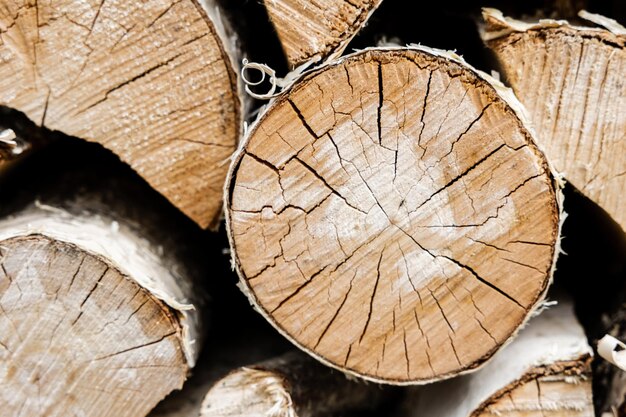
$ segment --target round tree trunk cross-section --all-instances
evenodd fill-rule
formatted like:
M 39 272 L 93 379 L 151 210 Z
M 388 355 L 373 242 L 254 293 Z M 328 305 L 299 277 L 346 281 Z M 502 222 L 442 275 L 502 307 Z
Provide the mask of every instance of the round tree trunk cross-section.
M 101 144 L 115 153 L 177 207 L 203 227 L 213 224 L 219 216 L 222 206 L 222 188 L 227 169 L 226 162 L 234 149 L 240 130 L 240 104 L 231 59 L 213 21 L 196 0 L 100 1 L 57 0 L 45 2 L 30 0 L 6 0 L 0 10 L 0 104 L 23 112 L 34 122 L 53 130 Z
M 101 416 L 144 416 L 170 391 L 181 388 L 189 367 L 182 348 L 182 332 L 179 320 L 170 308 L 101 257 L 71 244 L 41 235 L 29 235 L 6 239 L 1 242 L 0 265 L 0 378 L 3 382 L 0 398 L 2 414 L 14 416 L 23 415 L 59 416 L 78 415 Z
M 253 128 L 232 166 L 228 189 L 228 226 L 236 265 L 245 289 L 263 314 L 295 343 L 325 363 L 370 380 L 399 384 L 419 383 L 446 378 L 476 367 L 485 361 L 518 329 L 544 294 L 551 277 L 559 228 L 559 205 L 553 175 L 513 107 L 501 98 L 512 94 L 487 82 L 488 76 L 480 74 L 452 54 L 418 47 L 401 49 L 376 49 L 357 53 L 310 74 L 272 104 Z

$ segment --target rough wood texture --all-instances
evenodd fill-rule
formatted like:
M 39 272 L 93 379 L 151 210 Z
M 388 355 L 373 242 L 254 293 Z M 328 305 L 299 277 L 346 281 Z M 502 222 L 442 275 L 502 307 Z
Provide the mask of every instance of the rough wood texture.
M 205 396 L 200 414 L 201 417 L 240 416 L 308 417 L 334 415 L 357 410 L 373 410 L 381 403 L 385 392 L 380 386 L 350 380 L 343 374 L 324 367 L 302 352 L 293 352 L 262 363 L 243 367 L 235 370 L 217 382 Z
M 366 22 L 369 17 L 383 0 L 264 0 L 268 14 L 275 27 L 290 66 L 296 67 L 310 60 L 316 61 L 341 54 L 349 42 Z
M 232 164 L 227 186 L 227 223 L 235 264 L 244 289 L 261 313 L 294 343 L 327 364 L 366 379 L 396 384 L 424 383 L 472 370 L 490 357 L 517 330 L 544 295 L 553 271 L 559 230 L 559 195 L 549 168 L 515 109 L 517 105 L 509 91 L 489 83 L 488 78 L 449 53 L 418 47 L 361 51 L 309 74 L 276 100 L 254 125 Z
M 2 262 L 0 268 L 0 376 L 2 383 L 0 394 L 0 408 L 6 416 L 59 416 L 78 415 L 101 416 L 143 416 L 169 392 L 182 386 L 188 367 L 183 353 L 181 328 L 178 319 L 172 310 L 104 259 L 69 243 L 36 234 L 2 240 Z
M 582 328 L 576 319 L 570 302 L 563 302 L 532 319 L 528 325 L 512 343 L 496 355 L 492 361 L 476 373 L 418 389 L 405 406 L 413 416 L 466 417 L 594 417 L 591 387 L 590 349 Z
M 0 8 L 0 104 L 22 111 L 33 121 L 48 128 L 103 145 L 115 153 L 182 211 L 204 228 L 217 220 L 221 211 L 221 189 L 227 169 L 227 160 L 235 147 L 239 131 L 241 112 L 236 83 L 236 75 L 215 24 L 196 0 L 101 1 L 56 0 L 52 1 L 6 0 Z
M 126 177 L 114 179 L 115 166 L 89 173 L 89 169 L 103 164 L 89 153 L 88 148 L 98 148 L 79 141 L 80 149 L 76 152 L 87 161 L 72 162 L 76 157 L 63 157 L 69 149 L 36 154 L 16 166 L 0 184 L 3 200 L 0 210 L 0 378 L 0 414 L 9 416 L 144 416 L 170 391 L 181 387 L 202 343 L 200 289 L 193 286 L 194 274 L 203 274 L 203 267 L 192 259 L 180 256 L 190 235 L 181 233 L 193 224 L 144 184 L 139 188 Z M 71 171 L 59 174 L 60 167 L 79 164 L 78 173 Z M 176 228 L 163 219 L 173 216 Z M 33 166 L 41 168 L 46 175 L 34 173 Z
M 587 17 L 603 23 L 613 30 L 573 27 L 563 21 L 545 21 L 535 24 L 529 24 L 505 18 L 497 10 L 487 9 L 484 13 L 486 28 L 484 35 L 487 44 L 496 54 L 506 78 L 528 111 L 538 135 L 538 140 L 556 169 L 564 173 L 566 179 L 584 194 L 603 208 L 626 230 L 626 144 L 625 136 L 626 128 L 626 84 L 624 78 L 626 59 L 626 30 L 615 23 L 592 15 Z

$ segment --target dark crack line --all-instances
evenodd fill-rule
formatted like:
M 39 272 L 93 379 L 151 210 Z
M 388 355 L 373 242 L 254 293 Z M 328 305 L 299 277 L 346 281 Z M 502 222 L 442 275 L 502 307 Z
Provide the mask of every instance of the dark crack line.
M 100 357 L 92 359 L 91 362 L 99 361 L 132 351 L 157 344 L 161 342 L 167 338 L 172 336 L 176 334 L 176 331 L 173 331 L 164 335 L 156 340 L 139 345 L 135 346 L 110 354 Z
M 165 61 L 155 65 L 149 68 L 141 73 L 122 83 L 106 91 L 103 98 L 95 102 L 76 114 L 81 114 L 85 112 L 107 100 L 110 94 L 138 80 L 147 76 L 153 72 L 163 67 L 168 65 L 175 60 L 184 54 L 184 52 L 182 52 Z
M 508 258 L 502 257 L 503 260 L 522 266 L 527 268 L 532 269 L 542 274 L 545 274 L 545 271 L 541 271 L 541 270 L 531 265 L 527 264 L 517 261 L 513 260 Z
M 423 202 L 417 207 L 416 207 L 414 211 L 418 210 L 430 201 L 437 195 L 443 191 L 450 187 L 465 176 L 469 174 L 473 170 L 481 164 L 487 160 L 499 151 L 506 146 L 506 144 L 502 144 L 499 146 L 472 165 L 462 173 L 456 177 L 449 181 L 442 187 L 437 190 L 432 194 Z
M 326 266 L 317 271 L 313 274 L 310 277 L 307 281 L 301 285 L 294 291 L 280 302 L 275 308 L 270 311 L 270 315 L 274 313 L 281 308 L 288 302 L 296 296 L 305 288 L 314 281 L 316 277 L 320 275 L 323 271 L 327 269 L 330 265 L 326 265 Z
M 420 148 L 425 152 L 425 148 L 423 148 L 421 143 L 422 137 L 423 132 L 425 128 L 424 118 L 427 110 L 428 100 L 433 72 L 434 71 L 430 70 L 429 76 L 422 106 L 422 113 L 420 118 L 420 122 L 421 126 L 420 132 L 418 135 L 418 139 L 417 143 Z
M 511 296 L 499 288 L 476 273 L 476 271 L 467 265 L 463 264 L 455 259 L 451 257 L 444 255 L 436 255 L 439 257 L 446 259 L 455 264 L 462 269 L 468 272 L 472 275 L 479 281 L 493 290 L 497 292 L 514 303 L 521 308 L 525 310 L 526 309 L 521 303 Z
M 97 288 L 106 274 L 109 270 L 110 269 L 107 265 L 103 272 L 96 282 L 88 293 L 87 295 L 81 303 L 80 306 L 81 309 Z
M 317 348 L 328 331 L 340 313 L 346 302 L 348 298 L 353 286 L 353 282 L 358 272 L 356 270 L 354 275 L 350 281 L 349 288 L 339 306 L 331 319 L 321 334 L 313 348 L 313 349 L 317 349 Z
M 379 99 L 377 110 L 377 124 L 379 145 L 382 146 L 382 132 L 381 117 L 383 105 L 383 80 L 382 67 L 382 63 L 378 62 L 378 101 Z
M 68 294 L 74 282 L 82 267 L 86 257 L 86 255 L 83 255 L 83 256 L 74 274 L 73 274 L 67 289 L 67 292 Z
M 377 266 L 377 274 L 372 293 L 370 300 L 368 315 L 367 319 L 359 340 L 359 344 L 361 343 L 368 329 L 371 320 L 373 309 L 375 299 L 380 279 L 380 267 L 385 249 L 383 247 Z

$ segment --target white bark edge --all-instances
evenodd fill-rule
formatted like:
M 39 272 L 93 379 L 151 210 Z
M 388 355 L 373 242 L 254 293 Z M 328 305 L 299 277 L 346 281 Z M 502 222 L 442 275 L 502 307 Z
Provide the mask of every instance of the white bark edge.
M 231 161 L 224 187 L 224 203 L 225 223 L 231 254 L 231 268 L 236 271 L 239 278 L 238 286 L 248 299 L 252 307 L 260 314 L 283 336 L 297 347 L 325 365 L 344 373 L 349 377 L 353 377 L 372 382 L 401 386 L 424 385 L 456 377 L 477 371 L 489 363 L 493 357 L 488 358 L 473 368 L 446 375 L 418 381 L 389 381 L 357 373 L 337 366 L 303 345 L 281 328 L 259 304 L 253 292 L 243 278 L 244 274 L 235 256 L 235 247 L 230 225 L 230 187 L 236 166 L 245 154 L 244 150 L 257 126 L 276 102 L 288 94 L 297 83 L 331 67 L 340 65 L 347 60 L 369 51 L 414 51 L 451 60 L 461 65 L 491 86 L 497 94 L 513 111 L 528 132 L 535 146 L 545 156 L 527 112 L 512 90 L 490 75 L 471 66 L 457 52 L 428 47 L 417 44 L 411 44 L 404 46 L 372 47 L 358 50 L 319 67 L 297 74 L 293 73 L 288 74 L 289 82 L 281 92 L 270 100 L 267 105 L 260 109 L 256 119 L 245 130 L 245 135 L 238 147 L 231 157 Z M 511 342 L 543 305 L 548 290 L 552 284 L 558 257 L 561 252 L 562 227 L 567 215 L 562 207 L 564 198 L 562 190 L 565 184 L 563 177 L 553 166 L 547 158 L 545 158 L 553 180 L 559 215 L 557 240 L 546 286 L 544 290 L 538 297 L 536 302 L 530 309 L 519 327 L 495 352 L 500 351 Z
M 521 331 L 518 338 L 494 356 L 491 362 L 476 373 L 442 383 L 420 388 L 416 393 L 416 407 L 410 411 L 414 416 L 467 417 L 482 406 L 495 394 L 508 386 L 521 380 L 526 373 L 537 367 L 547 366 L 560 362 L 576 361 L 594 355 L 581 326 L 576 319 L 570 301 L 560 302 L 556 307 L 550 308 L 531 320 L 530 325 Z M 576 378 L 569 378 L 564 375 L 554 375 L 553 379 L 573 383 L 579 382 Z
M 190 302 L 190 286 L 182 286 L 183 278 L 177 272 L 166 268 L 152 245 L 122 224 L 98 214 L 83 213 L 81 216 L 70 214 L 59 208 L 37 203 L 35 205 L 16 215 L 0 220 L 0 246 L 2 241 L 11 238 L 41 235 L 63 242 L 72 244 L 87 252 L 103 258 L 115 268 L 178 313 L 182 330 L 182 346 L 189 369 L 195 365 L 198 353 L 194 347 L 198 334 L 198 313 Z

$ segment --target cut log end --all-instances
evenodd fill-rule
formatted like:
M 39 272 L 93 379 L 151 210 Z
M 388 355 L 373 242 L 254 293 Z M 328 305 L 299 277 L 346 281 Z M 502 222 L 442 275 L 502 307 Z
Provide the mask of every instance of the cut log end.
M 189 368 L 183 351 L 181 326 L 173 310 L 103 259 L 74 245 L 41 235 L 33 234 L 0 241 L 0 335 L 0 372 L 3 376 L 3 386 L 0 395 L 3 413 L 7 415 L 46 415 L 50 416 L 83 415 L 98 416 L 102 415 L 133 416 L 144 415 L 171 391 L 181 387 Z
M 253 369 L 244 367 L 233 372 L 221 380 L 205 397 L 200 413 L 200 417 L 227 416 L 251 416 L 269 415 L 279 417 L 295 417 L 296 415 L 285 379 L 275 372 Z
M 367 379 L 396 384 L 423 383 L 471 370 L 491 356 L 519 328 L 545 291 L 552 274 L 559 227 L 559 206 L 554 181 L 543 156 L 513 110 L 490 84 L 467 65 L 441 52 L 418 49 L 372 50 L 358 53 L 306 76 L 289 92 L 277 100 L 253 127 L 231 170 L 227 203 L 227 224 L 237 268 L 246 291 L 268 320 L 302 348 L 332 366 Z
M 584 17 L 607 27 L 606 29 L 572 26 L 562 21 L 544 21 L 534 24 L 525 23 L 506 18 L 497 10 L 487 9 L 484 13 L 486 28 L 484 38 L 499 60 L 504 75 L 527 110 L 537 133 L 539 142 L 550 160 L 572 185 L 608 212 L 617 223 L 626 231 L 626 195 L 623 191 L 626 187 L 626 142 L 623 135 L 626 130 L 626 85 L 623 81 L 626 62 L 626 30 L 615 22 L 601 16 L 582 13 Z
M 521 380 L 504 389 L 484 404 L 470 416 L 473 417 L 590 417 L 594 415 L 593 407 L 589 361 L 587 356 L 587 360 L 583 359 L 571 362 L 558 362 L 546 367 L 538 367 L 531 371 Z
M 307 355 L 301 352 L 291 352 L 282 356 L 253 365 L 236 369 L 216 383 L 208 392 L 203 402 L 201 417 L 226 416 L 256 416 L 309 417 L 323 415 L 341 415 L 352 412 L 376 410 L 386 399 L 392 398 L 392 392 L 375 385 L 349 379 L 343 374 L 325 367 Z
M 0 104 L 24 112 L 33 122 L 75 137 L 100 143 L 125 161 L 156 189 L 201 226 L 206 227 L 217 221 L 222 209 L 222 186 L 226 173 L 228 159 L 235 147 L 241 124 L 241 106 L 231 61 L 213 23 L 195 0 L 158 0 L 147 3 L 125 2 L 80 2 L 75 0 L 41 3 L 24 0 L 9 0 L 0 11 Z
M 341 54 L 350 41 L 380 4 L 383 0 L 357 0 L 353 1 L 335 0 L 325 0 L 314 2 L 306 0 L 266 0 L 265 5 L 269 16 L 276 30 L 289 63 L 293 68 L 310 61 L 316 61 Z

